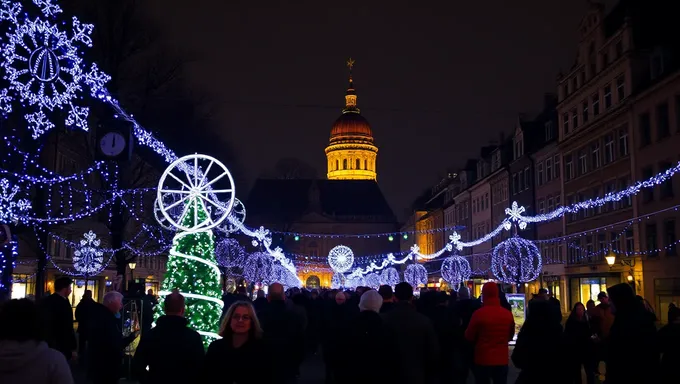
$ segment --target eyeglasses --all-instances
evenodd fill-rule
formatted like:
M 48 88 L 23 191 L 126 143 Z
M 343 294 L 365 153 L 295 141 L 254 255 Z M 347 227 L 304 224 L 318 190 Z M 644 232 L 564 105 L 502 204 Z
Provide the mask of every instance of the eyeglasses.
M 234 314 L 232 317 L 232 321 L 240 321 L 247 322 L 251 320 L 251 317 L 248 315 L 242 315 Z

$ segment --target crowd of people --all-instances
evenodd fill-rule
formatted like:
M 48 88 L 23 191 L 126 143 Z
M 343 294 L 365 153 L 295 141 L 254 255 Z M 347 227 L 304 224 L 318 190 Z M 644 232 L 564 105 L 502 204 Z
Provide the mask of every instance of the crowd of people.
M 164 313 L 153 328 L 144 331 L 131 363 L 132 378 L 142 383 L 295 383 L 299 379 L 301 365 L 307 356 L 321 353 L 325 367 L 325 383 L 467 383 L 470 375 L 476 383 L 507 383 L 510 359 L 520 373 L 516 383 L 581 383 L 583 370 L 588 384 L 594 383 L 604 375 L 607 384 L 678 381 L 674 363 L 680 363 L 680 310 L 672 306 L 669 312 L 669 324 L 657 331 L 655 315 L 627 284 L 619 284 L 600 294 L 597 307 L 593 302 L 575 304 L 563 327 L 559 302 L 543 290 L 529 301 L 526 320 L 517 336 L 514 349 L 507 343 L 515 337 L 515 324 L 511 309 L 500 286 L 490 281 L 484 285 L 479 299 L 471 297 L 467 285 L 449 293 L 424 289 L 416 299 L 413 288 L 406 283 L 374 289 L 359 287 L 352 291 L 285 289 L 280 283 L 271 284 L 266 295 L 260 290 L 255 300 L 250 299 L 243 288 L 224 296 L 225 305 L 219 327 L 220 339 L 211 342 L 206 351 L 202 335 L 187 326 L 185 299 L 178 291 L 165 296 L 162 304 Z M 76 314 L 81 320 L 76 338 L 70 302 L 70 279 L 56 279 L 54 294 L 37 303 L 27 299 L 11 300 L 0 306 L 0 383 L 69 384 L 74 382 L 71 366 L 75 362 L 86 367 L 89 381 L 96 384 L 117 383 L 120 377 L 123 350 L 137 335 L 122 336 L 120 316 L 123 296 L 117 292 L 106 293 L 101 304 L 86 296 Z

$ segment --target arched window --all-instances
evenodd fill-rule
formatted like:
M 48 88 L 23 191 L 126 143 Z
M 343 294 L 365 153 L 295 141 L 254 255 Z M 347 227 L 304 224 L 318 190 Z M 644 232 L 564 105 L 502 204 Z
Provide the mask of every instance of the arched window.
M 360 159 L 356 159 L 356 169 L 361 169 L 361 164 Z
M 318 276 L 312 275 L 308 277 L 306 281 L 306 287 L 309 289 L 316 289 L 320 288 L 320 280 Z
M 343 162 L 343 170 L 346 170 L 348 165 L 347 163 L 347 159 L 344 159 Z
M 338 170 L 339 170 L 339 160 L 336 160 L 335 165 L 335 169 Z

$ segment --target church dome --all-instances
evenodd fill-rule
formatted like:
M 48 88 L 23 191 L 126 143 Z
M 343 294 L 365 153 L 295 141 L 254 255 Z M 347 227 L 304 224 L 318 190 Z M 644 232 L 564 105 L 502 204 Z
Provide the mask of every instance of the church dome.
M 354 138 L 358 138 L 372 142 L 373 138 L 372 131 L 368 122 L 365 118 L 358 113 L 354 112 L 345 112 L 336 120 L 332 127 L 330 135 L 330 141 L 333 142 L 339 140 Z

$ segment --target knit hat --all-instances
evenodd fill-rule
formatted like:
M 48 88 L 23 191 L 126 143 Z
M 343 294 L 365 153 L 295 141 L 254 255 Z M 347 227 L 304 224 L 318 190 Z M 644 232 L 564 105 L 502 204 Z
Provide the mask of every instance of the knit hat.
M 365 311 L 369 310 L 370 311 L 379 312 L 383 302 L 381 295 L 375 290 L 371 289 L 371 290 L 364 292 L 361 296 L 360 300 L 359 307 L 361 311 Z
M 461 285 L 458 290 L 458 300 L 463 300 L 470 299 L 470 295 L 469 288 L 466 286 L 468 285 Z

